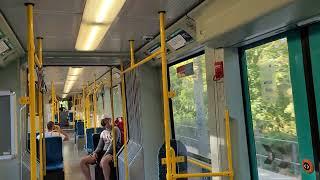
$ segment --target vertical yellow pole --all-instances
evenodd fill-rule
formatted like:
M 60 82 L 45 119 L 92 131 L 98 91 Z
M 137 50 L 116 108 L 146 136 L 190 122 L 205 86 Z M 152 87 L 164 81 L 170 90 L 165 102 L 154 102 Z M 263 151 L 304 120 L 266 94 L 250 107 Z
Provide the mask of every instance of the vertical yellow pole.
M 128 139 L 127 120 L 126 100 L 125 87 L 125 82 L 124 78 L 125 74 L 123 73 L 121 73 L 121 88 L 122 106 L 123 121 L 124 127 L 124 154 L 125 172 L 125 180 L 128 180 L 129 175 L 128 160 L 128 150 L 127 143 Z M 124 68 L 122 62 L 121 63 L 121 72 L 125 71 L 124 70 Z
M 73 110 L 73 119 L 72 117 L 73 123 L 75 121 L 76 109 L 76 100 L 75 95 L 72 96 Z
M 88 91 L 87 98 L 87 128 L 91 128 L 91 119 L 90 118 L 91 110 L 90 105 L 91 107 L 90 100 L 90 95 Z M 89 83 L 87 83 L 87 88 L 89 92 Z
M 162 75 L 162 84 L 163 100 L 164 118 L 165 138 L 166 161 L 167 174 L 166 177 L 167 180 L 171 180 L 172 178 L 171 155 L 170 150 L 171 145 L 170 144 L 170 139 L 171 133 L 170 135 L 169 118 L 169 107 L 168 90 L 167 69 L 166 48 L 166 44 L 165 39 L 166 41 L 165 28 L 165 12 L 161 10 L 160 15 L 160 30 L 161 50 L 161 55 Z
M 43 119 L 43 95 L 41 91 L 41 86 L 39 83 L 38 88 L 38 100 L 39 116 L 39 137 L 40 135 L 39 142 L 39 152 L 40 170 L 39 169 L 40 176 L 40 180 L 43 180 L 44 173 L 43 162 L 43 151 L 43 134 L 44 130 Z M 39 61 L 41 65 L 42 66 L 42 61 L 43 63 L 42 56 L 42 39 L 44 38 L 38 37 L 37 36 L 38 44 L 38 55 Z M 39 68 L 41 72 L 42 68 L 43 67 L 40 67 Z M 39 80 L 39 77 L 38 78 Z
M 131 67 L 133 67 L 135 63 L 134 60 L 135 62 L 134 57 L 134 40 L 129 40 L 130 48 L 130 57 Z
M 34 57 L 35 49 L 34 44 L 34 40 L 33 19 L 33 8 L 34 4 L 30 3 L 26 3 L 27 11 L 27 21 L 28 43 L 27 47 L 28 51 L 28 59 L 29 81 L 29 98 L 30 102 L 29 106 L 30 120 L 30 162 L 31 173 L 30 176 L 31 180 L 36 180 L 37 178 L 37 174 L 36 176 L 37 171 L 36 156 L 36 137 L 35 116 L 35 75 L 34 70 L 35 66 Z
M 58 99 L 56 97 L 55 95 L 56 103 L 57 110 L 56 108 L 58 120 L 59 126 L 60 124 L 60 110 L 59 112 L 60 105 Z
M 175 174 L 176 174 L 176 163 L 177 163 L 175 159 L 176 155 L 175 154 L 175 150 L 172 148 L 170 148 L 170 150 L 172 161 L 172 166 L 171 164 L 172 168 L 172 173 Z M 177 179 L 173 177 L 172 179 L 175 180 Z
M 55 122 L 55 107 L 56 109 L 55 104 L 55 98 L 54 85 L 52 80 L 51 83 L 51 102 L 52 100 L 51 105 L 51 116 L 52 114 L 51 121 L 54 122 Z
M 83 87 L 83 91 L 82 94 L 83 92 L 82 100 L 82 104 L 81 102 L 82 106 L 82 117 L 84 121 L 84 124 L 86 124 L 86 101 L 85 97 L 86 99 L 85 92 L 85 87 Z
M 94 86 L 93 101 L 93 109 L 94 113 L 93 111 L 94 117 L 94 133 L 96 133 L 97 116 L 97 106 L 96 91 L 96 74 L 95 76 L 94 82 Z
M 231 139 L 230 122 L 229 110 L 227 108 L 225 111 L 225 117 L 226 123 L 225 121 L 226 131 L 226 136 L 227 152 L 228 166 L 228 170 L 232 172 L 232 175 L 230 176 L 230 180 L 233 180 L 234 179 L 233 170 L 232 152 Z
M 116 149 L 116 139 L 114 138 L 115 136 L 115 117 L 114 112 L 113 95 L 113 74 L 112 69 L 111 67 L 110 74 L 110 100 L 111 106 L 112 122 L 112 132 L 113 142 L 112 140 L 113 146 L 113 153 L 114 167 L 117 167 Z

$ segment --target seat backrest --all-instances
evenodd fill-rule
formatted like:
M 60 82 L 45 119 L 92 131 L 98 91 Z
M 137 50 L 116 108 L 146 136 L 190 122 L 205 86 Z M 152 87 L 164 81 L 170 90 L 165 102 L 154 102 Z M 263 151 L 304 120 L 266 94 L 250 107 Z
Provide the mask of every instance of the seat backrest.
M 55 163 L 59 163 L 63 162 L 62 145 L 62 138 L 60 137 L 47 137 L 45 138 L 46 150 L 46 163 L 48 164 Z
M 182 162 L 177 163 L 176 166 L 177 172 L 182 173 L 186 173 L 188 172 L 188 168 L 187 157 L 188 153 L 186 147 L 181 141 L 177 140 L 170 140 L 170 144 L 173 149 L 174 149 L 176 156 L 180 156 L 184 157 L 184 161 Z M 158 156 L 158 160 L 159 180 L 165 180 L 166 178 L 166 165 L 162 164 L 162 159 L 166 157 L 166 153 L 165 144 L 163 144 L 159 150 Z M 187 178 L 178 178 L 181 180 L 187 180 Z
M 103 127 L 99 127 L 97 128 L 96 129 L 96 133 L 99 134 L 105 129 Z
M 77 128 L 77 135 L 84 135 L 84 122 L 80 121 L 78 121 L 76 125 L 77 126 L 76 130 Z
M 90 128 L 86 129 L 86 145 L 87 151 L 91 152 L 93 149 L 93 141 L 92 136 L 94 132 L 94 128 Z
M 96 149 L 98 145 L 100 137 L 100 133 L 97 133 L 92 135 L 93 141 L 93 149 Z

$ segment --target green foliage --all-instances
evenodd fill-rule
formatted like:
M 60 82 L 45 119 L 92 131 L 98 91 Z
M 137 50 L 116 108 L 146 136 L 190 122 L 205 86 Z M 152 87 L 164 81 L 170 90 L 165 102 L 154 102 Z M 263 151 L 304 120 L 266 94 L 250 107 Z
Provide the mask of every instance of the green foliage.
M 194 86 L 194 75 L 187 76 L 185 77 L 179 78 L 176 71 L 177 67 L 190 63 L 194 61 L 194 59 L 190 59 L 170 67 L 169 71 L 170 75 L 170 83 L 171 89 L 175 91 L 176 95 L 173 100 L 173 104 L 174 120 L 176 124 L 182 124 L 188 126 L 196 126 L 196 111 L 195 107 Z M 207 87 L 205 81 L 203 83 L 203 95 L 201 95 L 204 100 L 204 107 L 207 107 L 208 100 L 207 99 Z M 203 76 L 202 80 L 206 80 L 205 75 L 206 70 L 205 69 L 205 57 L 203 54 L 200 59 Z M 207 108 L 204 108 L 205 112 L 205 117 L 207 117 Z M 193 70 L 196 70 L 195 66 Z
M 246 53 L 248 71 L 249 89 L 253 123 L 255 131 L 255 135 L 260 135 L 266 137 L 278 138 L 291 140 L 295 140 L 296 136 L 295 118 L 294 115 L 292 93 L 289 70 L 288 47 L 286 39 L 281 39 L 276 41 L 275 41 L 247 50 Z M 273 77 L 262 77 L 262 72 L 265 65 L 272 65 L 274 70 L 271 75 Z M 273 92 L 265 92 L 263 84 L 265 79 L 271 79 L 273 82 Z M 272 99 L 265 98 L 265 96 L 270 96 Z

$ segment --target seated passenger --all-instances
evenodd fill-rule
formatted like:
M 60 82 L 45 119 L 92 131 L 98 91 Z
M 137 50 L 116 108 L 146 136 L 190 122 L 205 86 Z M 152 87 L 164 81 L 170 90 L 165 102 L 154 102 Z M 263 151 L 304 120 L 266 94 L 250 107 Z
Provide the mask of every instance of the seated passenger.
M 99 164 L 103 171 L 104 177 L 105 180 L 110 180 L 111 169 L 110 165 L 113 161 L 113 149 L 112 124 L 111 119 L 110 117 L 106 117 L 101 120 L 101 126 L 105 128 L 104 129 L 101 133 L 100 135 L 100 139 L 97 147 L 95 151 L 91 154 L 83 158 L 82 158 L 80 163 L 81 169 L 86 179 L 87 180 L 91 180 L 89 165 L 91 164 L 95 164 L 99 163 Z M 115 135 L 114 139 L 116 139 L 116 151 L 118 151 L 121 147 L 121 133 L 118 127 L 115 126 Z
M 50 121 L 47 124 L 47 129 L 45 133 L 45 137 L 61 137 L 63 141 L 65 141 L 69 140 L 69 138 L 67 134 L 62 130 L 61 130 L 59 126 L 55 125 L 54 122 Z M 38 140 L 40 137 L 40 135 L 38 135 L 37 138 Z

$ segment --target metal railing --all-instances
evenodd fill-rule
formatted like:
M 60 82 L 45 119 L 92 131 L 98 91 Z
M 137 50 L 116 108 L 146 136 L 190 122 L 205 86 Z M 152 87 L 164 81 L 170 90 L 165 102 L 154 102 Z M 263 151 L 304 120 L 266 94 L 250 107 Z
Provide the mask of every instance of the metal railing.
M 300 174 L 300 167 L 301 165 L 298 160 L 299 160 L 298 153 L 298 143 L 297 141 L 289 140 L 274 138 L 258 136 L 255 136 L 256 148 L 256 156 L 259 169 L 260 168 L 273 171 L 273 172 L 277 173 L 278 169 L 288 169 L 286 170 L 281 170 L 286 174 L 290 174 L 295 176 Z M 271 153 L 264 149 L 264 146 L 267 146 L 271 148 L 273 155 L 272 154 L 273 158 L 272 161 L 268 164 L 265 163 L 266 159 L 270 158 L 268 153 Z M 281 151 L 277 150 L 276 146 L 283 148 L 281 149 L 288 148 L 285 150 L 286 151 L 282 150 Z M 283 167 L 279 167 L 281 163 L 287 165 Z M 289 153 L 284 153 L 284 152 L 288 152 Z

